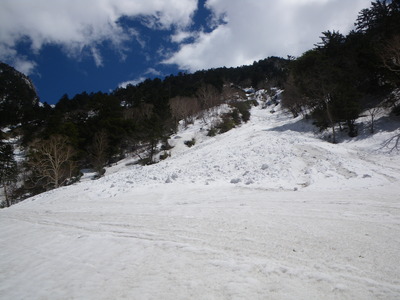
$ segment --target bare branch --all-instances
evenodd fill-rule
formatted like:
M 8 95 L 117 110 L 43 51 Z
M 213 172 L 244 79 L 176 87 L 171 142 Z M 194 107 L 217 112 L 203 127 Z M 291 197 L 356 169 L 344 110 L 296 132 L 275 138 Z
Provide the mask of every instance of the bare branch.
M 223 99 L 218 91 L 214 86 L 207 84 L 208 85 L 203 85 L 198 89 L 196 93 L 201 105 L 201 107 L 203 110 L 215 107 L 223 103 Z
M 194 120 L 194 116 L 199 113 L 201 109 L 199 101 L 195 98 L 187 97 L 182 97 L 179 96 L 172 98 L 169 102 L 171 109 L 172 114 L 176 121 L 184 120 L 186 126 Z
M 93 139 L 92 144 L 89 150 L 90 155 L 90 159 L 94 169 L 100 174 L 103 168 L 107 161 L 108 141 L 108 135 L 106 131 L 105 130 L 101 130 L 95 134 Z
M 380 56 L 384 66 L 389 70 L 395 73 L 396 74 L 400 75 L 400 35 L 396 35 L 386 43 L 383 46 L 380 52 Z
M 69 178 L 71 178 L 75 168 L 75 162 L 72 160 L 75 153 L 73 149 L 68 143 L 68 138 L 64 136 L 53 136 L 48 140 L 36 140 L 31 146 L 31 151 L 29 163 L 35 172 L 38 180 L 47 182 L 47 185 L 56 188 L 66 183 Z
M 396 134 L 398 135 L 395 135 L 390 138 L 383 143 L 381 149 L 385 148 L 389 148 L 389 153 L 393 152 L 395 150 L 399 151 L 400 149 L 400 134 Z

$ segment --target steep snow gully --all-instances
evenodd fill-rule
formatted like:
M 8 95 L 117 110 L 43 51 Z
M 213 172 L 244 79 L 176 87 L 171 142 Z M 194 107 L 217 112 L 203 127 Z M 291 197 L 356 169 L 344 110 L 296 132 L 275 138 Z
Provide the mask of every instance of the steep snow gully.
M 400 155 L 380 148 L 381 142 L 395 133 L 382 130 L 373 136 L 365 136 L 333 145 L 316 137 L 311 125 L 299 119 L 292 119 L 277 107 L 274 113 L 255 106 L 250 122 L 217 137 L 206 137 L 204 125 L 199 121 L 171 138 L 171 157 L 155 165 L 143 167 L 131 164 L 133 157 L 107 170 L 106 176 L 98 180 L 89 180 L 38 195 L 10 208 L 0 211 L 0 299 L 400 299 L 400 293 Z M 196 138 L 196 145 L 189 149 L 182 142 Z

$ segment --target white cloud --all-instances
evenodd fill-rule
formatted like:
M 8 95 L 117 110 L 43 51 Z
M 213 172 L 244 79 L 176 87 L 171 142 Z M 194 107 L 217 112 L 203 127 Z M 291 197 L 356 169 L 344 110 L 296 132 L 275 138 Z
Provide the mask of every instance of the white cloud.
M 159 47 L 159 54 L 167 57 L 162 63 L 178 65 L 182 69 L 192 71 L 214 67 L 243 65 L 273 55 L 281 56 L 292 55 L 296 56 L 309 49 L 318 42 L 322 31 L 334 29 L 346 34 L 352 26 L 360 10 L 370 6 L 370 0 L 207 0 L 205 6 L 213 12 L 212 18 L 208 19 L 211 32 L 189 31 L 193 15 L 197 8 L 197 0 L 56 0 L 0 0 L 0 60 L 18 66 L 20 71 L 33 73 L 36 63 L 17 53 L 17 44 L 22 41 L 29 44 L 34 53 L 39 53 L 44 45 L 49 44 L 59 45 L 69 57 L 78 58 L 90 54 L 98 68 L 105 63 L 100 49 L 104 42 L 111 44 L 124 60 L 127 51 L 126 42 L 133 39 L 138 42 L 138 47 L 146 48 L 146 41 L 135 28 L 123 28 L 120 22 L 121 17 L 135 18 L 153 30 L 166 29 L 173 29 L 173 33 L 168 39 L 181 46 L 176 53 L 168 53 L 168 47 Z M 147 74 L 160 75 L 153 72 Z
M 119 88 L 125 88 L 129 85 L 133 85 L 134 86 L 146 80 L 146 77 L 141 77 L 137 78 L 138 79 L 122 82 L 119 84 L 118 85 Z
M 277 1 L 261 0 L 208 0 L 205 6 L 213 12 L 213 21 L 222 20 L 210 33 L 203 32 L 197 35 L 194 42 L 182 44 L 179 50 L 162 62 L 166 64 L 177 64 L 180 68 L 192 71 L 223 66 L 238 66 L 251 63 L 260 59 L 272 56 L 300 55 L 305 51 L 312 48 L 319 40 L 322 31 L 331 30 L 338 30 L 345 34 L 351 29 L 360 10 L 370 6 L 370 0 L 283 0 Z M 185 36 L 183 33 L 173 38 L 177 42 L 184 41 Z
M 148 68 L 144 74 L 146 75 L 150 75 L 161 76 L 162 74 L 161 72 L 153 68 Z
M 97 67 L 99 67 L 103 66 L 103 59 L 99 51 L 96 47 L 92 46 L 94 47 L 91 47 L 91 52 L 94 60 Z
M 141 76 L 133 80 L 130 80 L 119 83 L 118 86 L 120 88 L 126 88 L 126 86 L 131 85 L 135 86 L 144 81 L 149 77 L 147 76 Z M 153 68 L 149 68 L 142 74 L 145 75 L 149 75 L 162 76 L 162 73 L 159 71 Z
M 154 29 L 161 29 L 174 28 L 180 30 L 190 25 L 192 15 L 197 7 L 197 0 L 148 0 L 144 1 L 130 0 L 47 0 L 1 0 L 0 5 L 0 59 L 11 63 L 17 58 L 16 47 L 21 40 L 28 41 L 33 51 L 39 53 L 44 44 L 56 44 L 62 46 L 65 52 L 72 57 L 77 57 L 86 49 L 91 53 L 97 66 L 101 66 L 103 62 L 98 46 L 105 41 L 111 42 L 117 50 L 123 49 L 125 42 L 131 38 L 136 38 L 143 47 L 143 43 L 136 31 L 124 28 L 118 22 L 122 16 L 130 18 L 139 17 L 148 26 Z
M 184 31 L 179 31 L 177 32 L 171 36 L 171 41 L 175 43 L 181 43 L 186 41 L 191 38 L 196 38 L 194 37 L 198 36 L 198 33 L 194 32 Z
M 1 60 L 12 65 L 15 69 L 25 74 L 25 75 L 29 75 L 33 73 L 34 70 L 37 65 L 35 62 L 30 60 L 26 57 L 22 55 L 19 55 L 16 50 L 11 48 L 4 45 L 0 43 L 0 60 Z
M 37 64 L 34 62 L 26 59 L 22 57 L 17 57 L 14 61 L 13 66 L 14 64 L 15 69 L 22 73 L 26 75 L 28 75 L 32 74 L 34 69 L 35 69 Z

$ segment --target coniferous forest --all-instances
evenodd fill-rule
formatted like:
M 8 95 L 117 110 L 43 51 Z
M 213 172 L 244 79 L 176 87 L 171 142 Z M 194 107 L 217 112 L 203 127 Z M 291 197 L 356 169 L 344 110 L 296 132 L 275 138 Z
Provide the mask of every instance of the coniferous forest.
M 177 130 L 180 120 L 188 124 L 205 110 L 226 103 L 232 106 L 232 112 L 228 117 L 233 125 L 249 120 L 249 107 L 255 103 L 236 101 L 245 98 L 242 88 L 248 87 L 269 90 L 276 87 L 284 90 L 281 104 L 296 117 L 301 115 L 312 120 L 322 130 L 330 130 L 331 142 L 335 143 L 338 129 L 345 131 L 351 137 L 356 137 L 359 132 L 355 120 L 367 111 L 372 118 L 381 105 L 389 107 L 395 115 L 400 115 L 400 0 L 372 2 L 370 8 L 362 10 L 355 21 L 355 29 L 346 35 L 336 31 L 323 32 L 319 43 L 299 57 L 270 57 L 246 66 L 231 68 L 224 67 L 196 72 L 192 74 L 181 73 L 163 78 L 148 79 L 139 84 L 116 89 L 109 93 L 98 92 L 92 93 L 83 92 L 72 97 L 65 95 L 53 106 L 41 102 L 30 79 L 4 63 L 0 63 L 0 127 L 1 131 L 0 156 L 0 179 L 6 200 L 1 206 L 8 206 L 29 196 L 79 180 L 81 169 L 94 169 L 100 177 L 106 166 L 134 153 L 140 154 L 140 164 L 151 164 L 155 162 L 155 153 L 168 150 L 168 137 Z M 221 133 L 227 130 L 221 125 L 209 134 Z M 21 153 L 16 157 L 16 145 Z

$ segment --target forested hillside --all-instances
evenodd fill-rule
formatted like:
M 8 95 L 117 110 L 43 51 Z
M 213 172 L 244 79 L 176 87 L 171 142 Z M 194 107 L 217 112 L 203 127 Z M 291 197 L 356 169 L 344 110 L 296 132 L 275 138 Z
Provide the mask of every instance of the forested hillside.
M 81 169 L 94 169 L 100 178 L 104 171 L 104 167 L 129 155 L 139 155 L 141 164 L 150 164 L 168 156 L 168 137 L 177 130 L 179 121 L 186 125 L 201 117 L 206 110 L 226 103 L 231 108 L 210 131 L 210 135 L 222 133 L 249 119 L 249 109 L 254 103 L 246 98 L 243 88 L 266 89 L 272 98 L 276 87 L 284 89 L 282 105 L 295 116 L 302 115 L 313 120 L 321 130 L 329 130 L 331 134 L 330 140 L 335 144 L 338 130 L 346 131 L 350 137 L 357 137 L 358 129 L 355 121 L 363 114 L 368 113 L 372 120 L 381 107 L 390 108 L 394 114 L 399 114 L 400 60 L 400 1 L 374 1 L 371 7 L 360 12 L 356 22 L 356 29 L 345 35 L 335 31 L 322 32 L 321 42 L 298 58 L 291 57 L 285 58 L 272 57 L 255 62 L 251 65 L 234 68 L 221 68 L 199 71 L 192 74 L 181 73 L 163 78 L 148 79 L 139 84 L 116 89 L 109 93 L 91 93 L 83 92 L 72 97 L 64 95 L 54 107 L 41 103 L 29 78 L 4 64 L 0 65 L 0 82 L 1 170 L 0 178 L 6 200 L 3 205 L 9 205 L 26 197 L 79 180 Z M 371 134 L 375 130 L 372 121 Z M 164 150 L 160 157 L 155 155 Z
M 285 94 L 283 103 L 295 116 L 302 113 L 311 117 L 321 129 L 331 128 L 332 133 L 332 142 L 336 142 L 336 127 L 346 126 L 349 136 L 353 137 L 357 136 L 357 128 L 354 121 L 368 108 L 372 118 L 379 108 L 379 104 L 385 99 L 384 105 L 392 107 L 396 115 L 400 113 L 397 103 L 399 97 L 400 71 L 400 1 L 378 1 L 372 3 L 372 8 L 361 10 L 355 24 L 357 28 L 345 36 L 337 31 L 327 31 L 322 33 L 321 40 L 315 47 L 290 63 L 290 73 L 285 84 Z
M 125 88 L 119 88 L 110 93 L 80 93 L 71 98 L 66 95 L 61 98 L 54 107 L 40 103 L 32 84 L 27 77 L 4 64 L 3 81 L 8 84 L 3 93 L 4 103 L 0 112 L 8 117 L 2 120 L 4 143 L 4 164 L 4 171 L 7 164 L 14 166 L 8 168 L 12 174 L 4 175 L 4 186 L 8 186 L 9 199 L 18 199 L 67 184 L 79 179 L 81 169 L 94 169 L 100 177 L 103 171 L 103 167 L 134 153 L 140 156 L 142 165 L 155 163 L 155 154 L 161 150 L 168 150 L 167 138 L 176 131 L 179 121 L 183 120 L 188 125 L 205 110 L 229 102 L 235 114 L 228 118 L 238 117 L 240 113 L 245 115 L 251 104 L 238 104 L 236 100 L 245 99 L 245 94 L 239 86 L 271 87 L 284 84 L 287 72 L 287 60 L 273 57 L 246 66 L 235 68 L 223 68 L 201 71 L 191 74 L 171 75 L 163 79 L 149 79 L 135 86 L 129 85 Z M 5 155 L 11 146 L 24 152 L 18 164 L 10 155 Z M 19 94 L 8 92 L 12 86 Z

